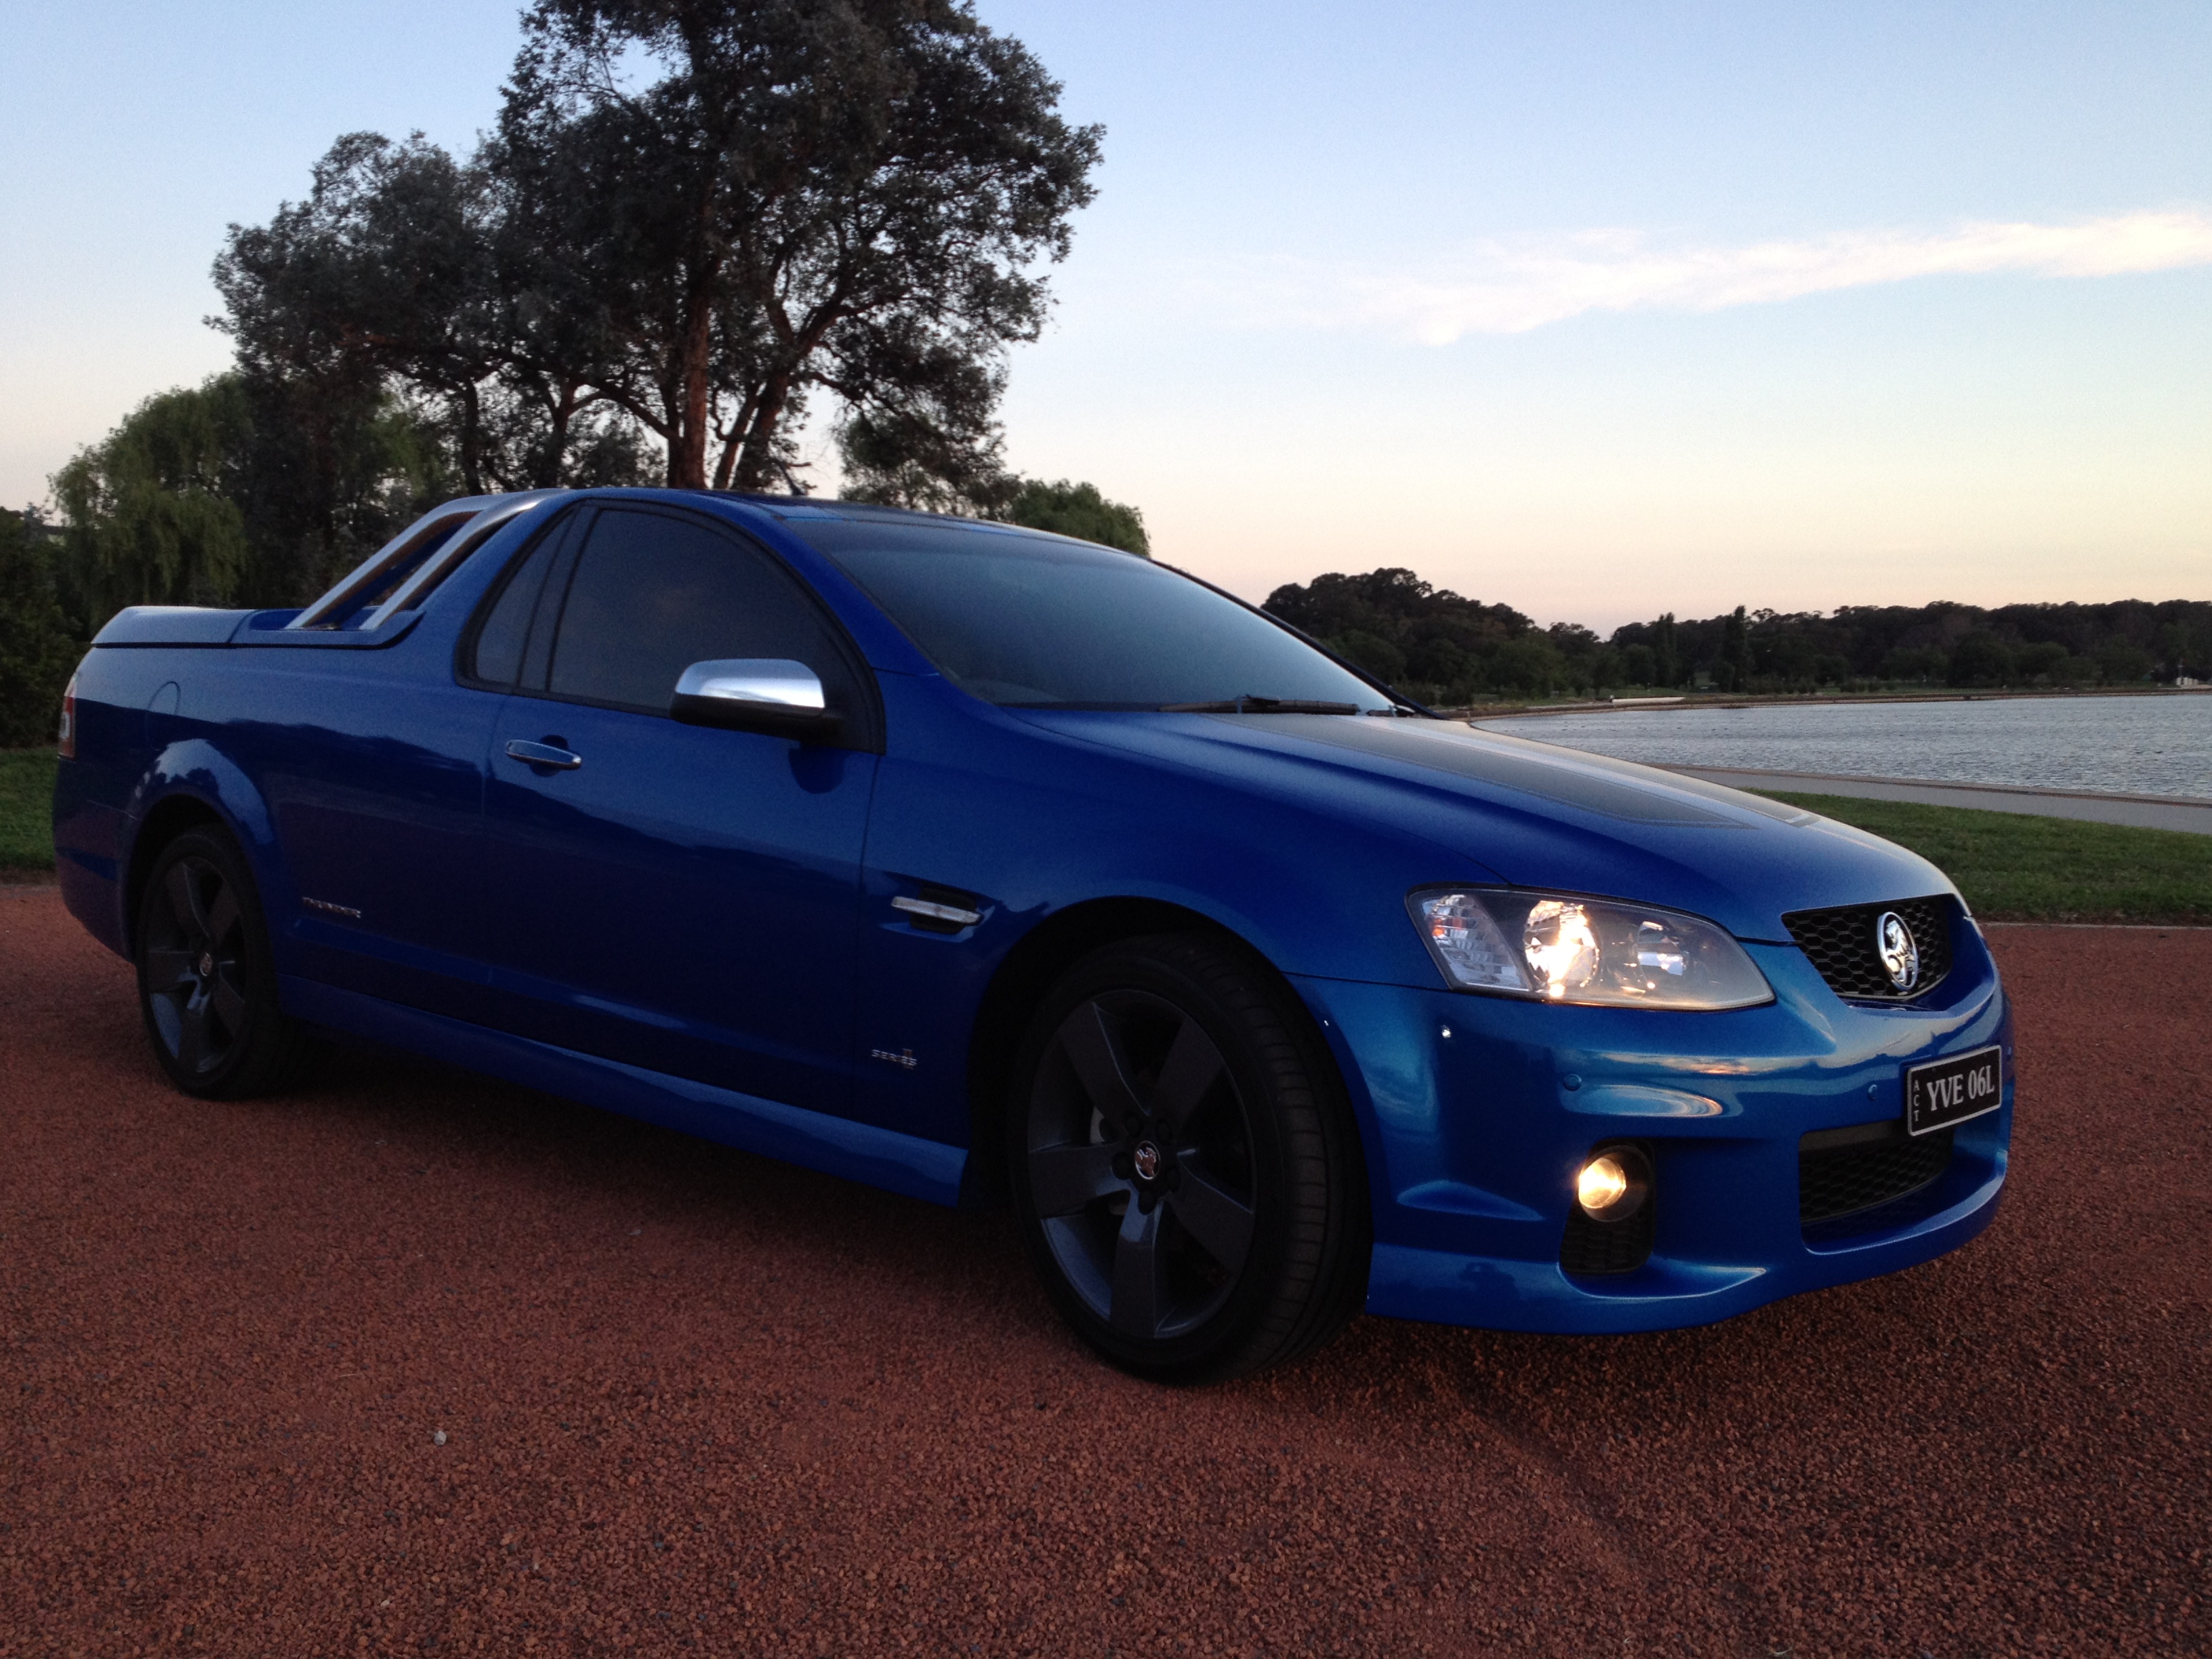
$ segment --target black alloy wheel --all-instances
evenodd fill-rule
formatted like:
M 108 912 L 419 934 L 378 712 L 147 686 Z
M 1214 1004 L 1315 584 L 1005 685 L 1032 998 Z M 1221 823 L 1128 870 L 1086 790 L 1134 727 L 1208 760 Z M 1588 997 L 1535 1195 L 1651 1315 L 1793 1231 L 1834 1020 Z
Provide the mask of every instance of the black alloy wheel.
M 1110 945 L 1076 965 L 1054 989 L 1033 1023 L 1010 1103 L 1010 1170 L 1025 1235 L 1049 1293 L 1079 1333 L 1117 1364 L 1164 1382 L 1211 1382 L 1285 1361 L 1327 1340 L 1357 1308 L 1365 1288 L 1367 1208 L 1356 1133 L 1332 1063 L 1280 978 L 1231 942 L 1179 934 Z
M 211 830 L 192 830 L 175 838 L 156 855 L 140 896 L 137 955 L 142 1010 L 157 1060 L 178 1087 L 198 1097 L 237 1098 L 268 1091 L 291 1079 L 304 1053 L 305 1036 L 279 1006 L 262 911 L 245 860 L 228 838 Z

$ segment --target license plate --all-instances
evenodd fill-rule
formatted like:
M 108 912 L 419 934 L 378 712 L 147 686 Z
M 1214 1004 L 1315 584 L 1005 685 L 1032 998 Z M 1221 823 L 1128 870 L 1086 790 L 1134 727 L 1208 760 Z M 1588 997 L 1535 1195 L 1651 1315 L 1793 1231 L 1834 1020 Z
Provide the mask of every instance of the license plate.
M 1905 1070 L 1906 1127 L 1911 1135 L 1927 1134 L 1996 1109 L 2002 1103 L 2002 1048 L 1993 1047 Z

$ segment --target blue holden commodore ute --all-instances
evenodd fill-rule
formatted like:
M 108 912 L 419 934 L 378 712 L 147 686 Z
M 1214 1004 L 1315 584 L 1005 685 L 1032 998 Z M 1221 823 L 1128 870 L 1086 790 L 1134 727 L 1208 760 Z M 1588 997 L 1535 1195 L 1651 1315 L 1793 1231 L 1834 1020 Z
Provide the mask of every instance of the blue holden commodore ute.
M 2010 1014 L 1982 933 L 1941 872 L 1893 844 L 1790 807 L 1660 771 L 1486 732 L 1429 714 L 1261 611 L 1146 558 L 1009 526 L 861 506 L 698 492 L 589 489 L 459 500 L 428 514 L 303 611 L 125 610 L 95 640 L 66 697 L 53 822 L 65 902 L 95 937 L 133 963 L 154 1054 L 186 1094 L 227 1099 L 282 1088 L 319 1030 L 370 1040 L 946 1206 L 1009 1201 L 1048 1294 L 1080 1336 L 1115 1364 L 1167 1382 L 1224 1378 L 1307 1352 L 1358 1311 L 1500 1329 L 1611 1334 L 1690 1325 L 1927 1261 L 1988 1224 L 2005 1174 L 2013 1089 Z

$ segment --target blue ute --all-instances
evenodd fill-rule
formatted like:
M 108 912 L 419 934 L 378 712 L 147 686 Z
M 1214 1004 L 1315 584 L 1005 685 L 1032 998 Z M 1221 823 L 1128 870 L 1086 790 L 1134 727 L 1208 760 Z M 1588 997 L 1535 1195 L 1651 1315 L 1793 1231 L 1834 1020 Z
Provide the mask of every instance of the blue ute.
M 944 1205 L 1011 1202 L 1048 1294 L 1078 1332 L 1113 1363 L 1164 1381 L 1201 1382 L 1279 1364 L 1322 1342 L 1354 1313 L 1563 1334 L 1672 1328 L 1918 1263 L 1965 1243 L 1992 1218 L 2005 1173 L 2013 1094 L 2010 1012 L 1979 928 L 1940 872 L 1891 843 L 1786 806 L 1663 772 L 1481 732 L 1414 707 L 1260 611 L 1148 559 L 1013 527 L 843 503 L 652 489 L 472 497 L 432 512 L 304 611 L 127 610 L 100 633 L 66 696 L 53 825 L 65 902 L 96 938 L 134 963 L 154 1054 L 185 1092 L 224 1098 L 283 1087 L 325 1030 L 368 1038 Z

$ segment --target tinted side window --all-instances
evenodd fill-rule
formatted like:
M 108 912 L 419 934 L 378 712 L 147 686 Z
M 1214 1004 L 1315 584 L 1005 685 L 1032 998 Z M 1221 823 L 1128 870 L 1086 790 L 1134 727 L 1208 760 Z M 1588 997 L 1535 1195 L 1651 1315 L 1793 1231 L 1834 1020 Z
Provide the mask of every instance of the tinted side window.
M 594 520 L 562 609 L 547 689 L 554 695 L 665 712 L 682 671 L 696 661 L 734 658 L 779 658 L 803 661 L 822 678 L 832 707 L 854 708 L 852 676 L 817 610 L 788 574 L 757 550 L 696 520 L 647 511 L 610 507 Z
M 471 678 L 493 684 L 512 685 L 520 675 L 540 590 L 561 543 L 574 526 L 573 514 L 568 520 L 538 537 L 530 551 L 513 567 L 477 629 L 470 668 Z

